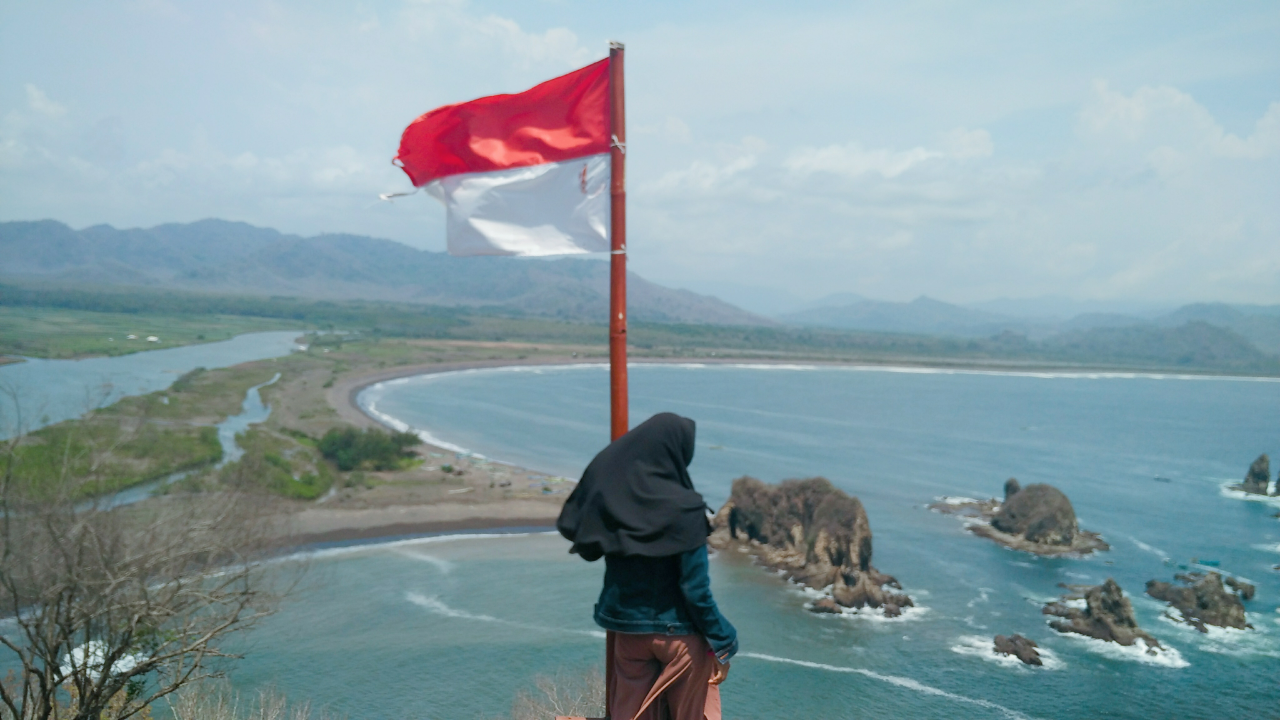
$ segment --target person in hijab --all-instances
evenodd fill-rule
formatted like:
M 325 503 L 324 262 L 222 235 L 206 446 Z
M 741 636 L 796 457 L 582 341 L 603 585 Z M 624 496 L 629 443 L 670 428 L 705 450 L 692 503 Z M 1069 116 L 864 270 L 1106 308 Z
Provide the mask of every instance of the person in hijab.
M 704 720 L 720 720 L 719 684 L 727 677 L 731 658 L 738 650 L 736 630 L 719 611 L 711 592 L 708 571 L 708 509 L 701 495 L 695 491 L 687 468 L 694 456 L 695 422 L 671 413 L 659 413 L 613 442 L 596 456 L 565 503 L 556 527 L 572 544 L 570 550 L 589 562 L 605 557 L 604 584 L 594 611 L 594 621 L 607 631 L 606 703 L 611 720 Z

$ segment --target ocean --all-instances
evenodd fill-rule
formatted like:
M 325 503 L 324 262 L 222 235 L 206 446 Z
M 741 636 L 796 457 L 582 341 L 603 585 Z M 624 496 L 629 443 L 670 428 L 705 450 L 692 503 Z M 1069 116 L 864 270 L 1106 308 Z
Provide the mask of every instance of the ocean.
M 1280 533 L 1280 498 L 1250 499 L 1229 489 L 1259 453 L 1280 453 L 1280 381 L 1134 374 L 998 373 L 879 368 L 636 364 L 631 369 L 632 423 L 660 411 L 675 411 L 699 423 L 693 481 L 714 508 L 727 498 L 732 479 L 747 474 L 768 481 L 822 475 L 864 502 L 874 534 L 874 565 L 899 579 L 919 607 L 892 621 L 873 614 L 822 617 L 805 611 L 806 593 L 736 553 L 719 553 L 712 562 L 713 589 L 724 613 L 739 629 L 742 650 L 723 689 L 726 718 L 1081 718 L 1216 717 L 1275 713 L 1280 700 Z M 590 618 L 603 567 L 567 554 L 567 544 L 553 533 L 440 537 L 322 550 L 296 557 L 309 567 L 302 591 L 244 640 L 246 658 L 233 665 L 232 680 L 244 689 L 266 684 L 351 717 L 499 718 L 538 675 L 574 674 L 603 662 L 603 639 Z M 371 412 L 463 451 L 573 478 L 607 441 L 607 370 L 599 365 L 466 371 L 390 381 L 365 390 L 359 401 Z M 1101 533 L 1113 549 L 1090 557 L 1048 559 L 1011 551 L 964 532 L 959 520 L 926 509 L 939 496 L 993 497 L 1008 477 L 1054 484 L 1071 498 L 1083 528 Z M 1132 600 L 1140 625 L 1172 650 L 1159 658 L 1050 629 L 1039 608 L 1062 592 L 1058 584 L 1098 583 L 1113 576 Z M 1195 560 L 1257 584 L 1257 598 L 1245 604 L 1254 630 L 1200 632 L 1166 618 L 1163 606 L 1142 593 L 1146 580 L 1168 580 Z M 1020 633 L 1040 643 L 1049 662 L 1032 669 L 988 652 L 992 635 Z

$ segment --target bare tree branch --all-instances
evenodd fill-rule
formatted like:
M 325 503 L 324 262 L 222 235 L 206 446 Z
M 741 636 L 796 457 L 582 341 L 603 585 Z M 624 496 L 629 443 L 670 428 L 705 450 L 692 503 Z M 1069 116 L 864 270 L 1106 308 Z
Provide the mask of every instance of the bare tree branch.
M 0 617 L 7 616 L 17 631 L 0 634 L 0 650 L 14 655 L 22 673 L 0 690 L 0 720 L 127 719 L 194 682 L 219 674 L 213 660 L 236 657 L 222 648 L 223 641 L 271 613 L 288 586 L 266 572 L 260 562 L 269 546 L 264 504 L 240 491 L 195 496 L 173 495 L 118 509 L 80 500 L 84 491 L 71 467 L 80 461 L 67 435 L 59 467 L 47 476 L 16 483 L 20 431 L 0 443 Z M 117 445 L 101 448 L 89 447 L 91 472 Z M 17 407 L 17 395 L 0 387 L 0 393 Z

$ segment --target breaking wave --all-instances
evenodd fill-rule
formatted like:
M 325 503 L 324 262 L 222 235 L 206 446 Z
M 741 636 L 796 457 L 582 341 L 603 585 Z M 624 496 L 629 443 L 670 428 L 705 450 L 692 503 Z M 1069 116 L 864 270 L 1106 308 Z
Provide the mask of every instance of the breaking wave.
M 1166 645 L 1163 649 L 1155 648 L 1153 653 L 1148 653 L 1149 647 L 1141 638 L 1131 646 L 1124 646 L 1114 642 L 1105 641 L 1073 633 L 1063 633 L 1062 636 L 1076 642 L 1080 643 L 1090 652 L 1116 660 L 1133 661 L 1155 666 L 1173 669 L 1181 669 L 1190 667 L 1190 663 L 1185 660 L 1177 649 Z
M 915 691 L 920 694 L 946 698 L 960 703 L 972 705 L 996 711 L 1014 720 L 1031 720 L 1030 716 L 987 700 L 960 695 L 929 686 L 910 678 L 884 674 L 861 668 L 846 667 L 793 659 L 752 652 L 742 652 L 738 657 L 755 659 L 770 662 L 785 664 L 837 673 L 860 675 L 899 687 Z
M 602 639 L 607 636 L 603 631 L 559 628 L 509 620 L 488 615 L 473 613 L 451 607 L 435 596 L 428 596 L 413 592 L 408 592 L 404 595 L 407 601 L 430 612 L 444 617 L 499 624 L 539 632 L 580 635 Z

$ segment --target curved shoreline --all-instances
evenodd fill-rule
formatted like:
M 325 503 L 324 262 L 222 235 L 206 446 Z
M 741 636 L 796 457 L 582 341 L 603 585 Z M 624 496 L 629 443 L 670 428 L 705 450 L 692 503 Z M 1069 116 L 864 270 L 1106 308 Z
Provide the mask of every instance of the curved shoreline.
M 394 537 L 411 537 L 468 530 L 480 531 L 520 526 L 552 529 L 560 504 L 544 500 L 516 499 L 469 503 L 447 501 L 370 509 L 333 509 L 313 505 L 295 515 L 295 532 L 290 535 L 297 545 L 344 543 Z M 989 367 L 829 361 L 807 361 L 740 358 L 636 358 L 636 364 L 705 366 L 712 365 L 808 369 L 824 368 L 889 372 L 924 373 L 964 373 L 1049 378 L 1130 378 L 1280 382 L 1280 378 L 1189 374 L 1073 368 L 993 368 Z M 359 393 L 375 384 L 404 378 L 478 370 L 493 370 L 518 367 L 604 366 L 607 359 L 562 356 L 531 359 L 500 359 L 473 361 L 420 363 L 361 373 L 340 379 L 324 392 L 326 401 L 343 421 L 360 428 L 396 429 L 365 412 L 358 402 Z M 452 453 L 457 451 L 427 443 L 433 450 Z M 511 470 L 529 473 L 528 469 L 506 464 Z
M 558 498 L 514 498 L 465 503 L 460 496 L 458 501 L 442 501 L 359 508 L 335 508 L 313 503 L 291 515 L 288 545 L 297 548 L 387 541 L 472 531 L 479 532 L 516 528 L 552 531 L 560 509 Z M 325 391 L 325 399 L 343 421 L 360 428 L 394 429 L 365 413 L 357 401 L 359 392 L 376 383 L 407 377 L 467 370 L 522 366 L 581 364 L 599 364 L 599 359 L 556 358 L 530 360 L 493 360 L 405 365 L 341 378 Z M 503 468 L 513 474 L 546 475 L 503 463 Z M 424 443 L 430 450 L 453 454 L 452 450 Z M 468 472 L 484 472 L 483 468 L 472 465 Z
M 935 364 L 878 363 L 816 360 L 810 361 L 734 358 L 637 358 L 628 364 L 643 365 L 701 366 L 714 365 L 786 369 L 846 369 L 851 371 L 990 375 L 1050 379 L 1139 379 L 1201 381 L 1280 382 L 1280 377 L 1264 376 L 1180 373 L 1151 370 L 1127 370 L 1111 368 L 1070 368 L 1059 366 L 1014 369 L 1010 368 L 999 369 L 982 365 L 963 366 Z M 546 366 L 550 367 L 607 365 L 607 360 L 578 358 L 544 358 L 527 360 L 499 360 L 409 365 L 351 377 L 335 384 L 326 394 L 329 403 L 344 420 L 361 427 L 376 427 L 394 429 L 363 411 L 357 399 L 360 392 L 378 383 L 411 377 L 475 370 Z

